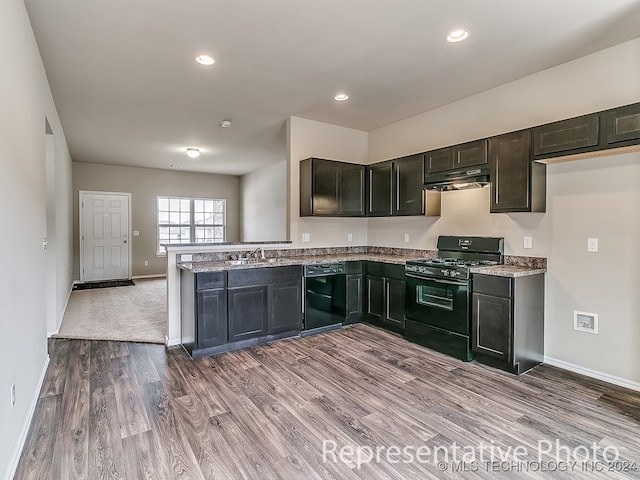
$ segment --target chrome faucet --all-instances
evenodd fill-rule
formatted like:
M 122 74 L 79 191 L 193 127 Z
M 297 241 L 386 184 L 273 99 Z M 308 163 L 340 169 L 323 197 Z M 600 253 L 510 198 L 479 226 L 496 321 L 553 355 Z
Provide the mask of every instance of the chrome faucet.
M 252 252 L 247 256 L 250 258 L 263 259 L 267 258 L 265 257 L 264 248 L 262 247 L 258 247 Z M 258 257 L 258 252 L 261 255 L 259 256 Z

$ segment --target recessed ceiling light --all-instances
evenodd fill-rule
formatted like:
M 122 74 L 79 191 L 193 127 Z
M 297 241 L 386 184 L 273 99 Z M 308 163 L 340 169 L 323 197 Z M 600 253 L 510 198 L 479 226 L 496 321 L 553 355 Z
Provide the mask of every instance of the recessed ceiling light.
M 220 127 L 227 128 L 231 127 L 232 122 L 229 120 L 222 120 L 219 124 Z
M 337 101 L 341 101 L 339 102 L 345 101 L 350 97 L 346 94 L 342 93 L 339 94 L 338 94 L 333 98 Z
M 446 38 L 447 41 L 451 43 L 455 43 L 460 42 L 468 38 L 469 34 L 470 34 L 469 30 L 463 29 L 460 29 L 450 32 Z
M 187 148 L 186 151 L 187 156 L 188 156 L 191 158 L 196 158 L 200 156 L 200 152 L 198 148 Z
M 196 57 L 195 56 L 195 61 L 200 64 L 203 65 L 208 66 L 213 64 L 214 60 L 211 56 L 207 55 L 200 55 Z

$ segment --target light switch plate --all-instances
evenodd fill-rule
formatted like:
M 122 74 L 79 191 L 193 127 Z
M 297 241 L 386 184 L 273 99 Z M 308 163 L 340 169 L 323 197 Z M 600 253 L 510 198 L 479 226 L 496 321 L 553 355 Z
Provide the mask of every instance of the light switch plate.
M 531 249 L 532 247 L 532 237 L 530 236 L 524 236 L 524 248 L 527 249 Z
M 303 233 L 302 236 L 302 242 L 310 242 L 310 234 L 308 233 Z
M 347 241 L 352 242 L 353 240 L 353 235 L 350 233 L 348 233 L 347 236 Z
M 140 234 L 141 233 L 137 230 L 134 230 L 133 232 L 133 236 L 139 236 Z
M 599 252 L 598 251 L 598 239 L 596 238 L 588 238 L 587 247 L 587 251 L 593 253 Z

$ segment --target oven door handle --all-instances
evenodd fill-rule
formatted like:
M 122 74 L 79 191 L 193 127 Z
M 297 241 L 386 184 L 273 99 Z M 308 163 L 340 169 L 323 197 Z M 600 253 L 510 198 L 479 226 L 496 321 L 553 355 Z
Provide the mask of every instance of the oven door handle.
M 469 283 L 465 281 L 447 280 L 431 277 L 426 277 L 415 275 L 409 273 L 405 273 L 405 276 L 411 278 L 419 280 L 427 281 L 432 282 L 444 284 L 465 286 Z

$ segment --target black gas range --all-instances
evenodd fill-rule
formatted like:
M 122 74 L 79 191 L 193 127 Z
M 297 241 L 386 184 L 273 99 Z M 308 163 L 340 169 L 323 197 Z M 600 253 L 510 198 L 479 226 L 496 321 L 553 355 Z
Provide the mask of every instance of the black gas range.
M 469 340 L 471 317 L 470 287 L 471 269 L 478 266 L 500 264 L 504 262 L 504 239 L 500 237 L 482 237 L 440 236 L 437 241 L 438 257 L 408 261 L 405 268 L 406 284 L 406 336 L 409 340 L 467 361 L 472 359 Z

